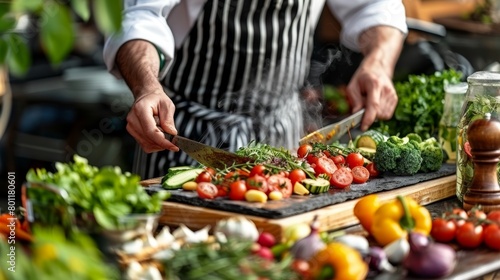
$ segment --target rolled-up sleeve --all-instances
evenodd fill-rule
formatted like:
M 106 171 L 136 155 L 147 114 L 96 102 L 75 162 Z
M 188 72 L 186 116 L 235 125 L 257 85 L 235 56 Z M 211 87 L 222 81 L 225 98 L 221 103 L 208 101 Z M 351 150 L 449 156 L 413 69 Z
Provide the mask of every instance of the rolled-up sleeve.
M 362 32 L 372 27 L 381 25 L 390 26 L 398 29 L 406 35 L 408 31 L 406 21 L 405 9 L 401 0 L 328 0 L 328 5 L 330 9 L 342 25 L 342 29 L 340 39 L 342 44 L 351 49 L 356 51 L 360 51 L 358 39 Z
M 103 52 L 103 57 L 108 71 L 117 77 L 122 77 L 115 65 L 116 54 L 121 46 L 128 41 L 139 39 L 148 41 L 155 45 L 165 56 L 166 60 L 166 65 L 158 76 L 161 80 L 166 74 L 168 67 L 174 56 L 175 44 L 174 37 L 171 30 L 167 24 L 166 19 L 174 6 L 178 4 L 180 0 L 125 0 L 124 4 L 122 26 L 120 31 L 109 36 L 106 40 Z

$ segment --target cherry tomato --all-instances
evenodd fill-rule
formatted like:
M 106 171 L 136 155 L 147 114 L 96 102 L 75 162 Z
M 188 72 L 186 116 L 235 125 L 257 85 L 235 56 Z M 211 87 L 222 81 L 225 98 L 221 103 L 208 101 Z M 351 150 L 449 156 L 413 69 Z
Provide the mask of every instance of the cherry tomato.
M 234 200 L 245 200 L 245 194 L 247 190 L 246 184 L 245 180 L 239 180 L 232 182 L 229 187 L 229 194 L 228 192 L 229 199 Z
M 472 159 L 471 147 L 469 142 L 468 141 L 464 143 L 464 151 L 470 159 L 471 157 Z
M 330 180 L 330 184 L 335 187 L 338 188 L 345 188 L 351 185 L 353 181 L 353 175 L 350 169 L 345 167 L 344 167 L 337 169 L 333 174 Z
M 472 217 L 477 219 L 480 220 L 485 220 L 487 217 L 486 213 L 484 211 L 477 209 L 471 209 L 471 210 L 467 212 L 468 217 Z
M 238 169 L 233 171 L 228 172 L 225 176 L 225 180 L 226 179 L 233 181 L 242 179 L 243 180 L 249 177 L 249 172 L 246 171 L 241 169 Z
M 299 259 L 294 259 L 291 265 L 292 270 L 299 274 L 301 278 L 299 279 L 309 279 L 310 277 L 310 263 L 307 261 Z
M 347 165 L 352 169 L 353 168 L 356 166 L 363 166 L 364 164 L 364 158 L 360 153 L 356 152 L 352 152 L 347 155 L 346 160 Z
M 500 210 L 492 210 L 487 214 L 487 218 L 488 220 L 496 223 L 500 225 Z
M 290 179 L 280 175 L 275 174 L 268 177 L 267 180 L 269 191 L 270 192 L 275 191 L 275 190 L 279 191 L 283 194 L 283 198 L 288 198 L 292 195 L 293 189 L 293 187 Z
M 299 182 L 303 180 L 307 177 L 305 172 L 301 169 L 295 169 L 291 171 L 288 177 L 291 181 L 292 185 L 295 185 L 296 182 Z
M 216 197 L 218 193 L 218 189 L 217 188 L 213 183 L 207 182 L 201 182 L 197 184 L 197 188 L 196 189 L 199 197 L 201 198 L 208 199 L 212 199 Z
M 212 177 L 216 175 L 217 173 L 215 169 L 208 167 L 203 168 L 205 169 L 205 171 L 209 172 L 212 176 Z
M 197 177 L 195 181 L 198 183 L 203 182 L 210 182 L 212 181 L 212 177 L 213 175 L 208 171 L 202 171 Z
M 319 158 L 314 168 L 315 172 L 316 175 L 325 174 L 326 174 L 331 177 L 334 172 L 338 169 L 334 162 L 330 159 L 324 156 Z
M 467 213 L 464 209 L 460 208 L 453 208 L 453 209 L 445 214 L 446 218 L 447 218 L 455 222 L 457 226 L 457 227 L 465 223 L 465 222 L 468 218 L 468 214 Z
M 264 176 L 259 175 L 255 175 L 246 179 L 246 186 L 247 190 L 250 189 L 260 190 L 261 191 L 267 194 L 269 191 L 268 187 L 267 180 Z
M 297 151 L 297 156 L 300 158 L 305 158 L 313 149 L 312 145 L 308 144 L 304 144 L 300 146 Z
M 476 225 L 472 222 L 467 221 L 463 224 L 457 228 L 455 238 L 458 244 L 463 247 L 470 249 L 479 247 L 483 241 L 483 227 L 480 225 Z
M 457 227 L 454 221 L 445 219 L 443 218 L 435 218 L 432 222 L 432 228 L 430 234 L 433 238 L 435 241 L 447 243 L 447 242 L 451 242 L 455 237 L 456 231 L 457 231 Z
M 363 166 L 355 166 L 355 167 L 351 169 L 352 174 L 353 178 L 353 183 L 360 184 L 364 183 L 369 179 L 370 175 L 368 169 Z
M 366 167 L 368 170 L 371 178 L 379 177 L 380 175 L 380 171 L 376 168 L 375 163 L 371 162 L 369 163 L 368 163 Z
M 229 188 L 228 184 L 218 184 L 216 186 L 218 190 L 217 197 L 224 197 L 228 196 Z
M 496 224 L 488 224 L 484 229 L 484 242 L 489 248 L 500 251 L 500 225 Z
M 250 172 L 249 177 L 252 177 L 256 175 L 265 176 L 267 172 L 267 170 L 265 166 L 260 164 L 257 164 L 252 168 Z
M 331 158 L 337 166 L 340 165 L 344 165 L 346 162 L 346 160 L 344 156 L 340 155 L 338 155 L 331 157 Z

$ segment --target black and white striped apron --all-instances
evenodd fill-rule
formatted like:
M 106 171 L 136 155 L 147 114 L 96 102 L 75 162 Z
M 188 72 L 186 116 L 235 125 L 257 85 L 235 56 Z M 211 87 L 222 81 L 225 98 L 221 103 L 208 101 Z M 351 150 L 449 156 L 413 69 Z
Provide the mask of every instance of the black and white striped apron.
M 303 85 L 308 69 L 308 64 L 312 48 L 313 25 L 309 22 L 311 0 L 208 0 L 195 24 L 182 45 L 176 52 L 175 59 L 164 82 L 168 92 L 173 92 L 171 97 L 176 105 L 175 122 L 180 135 L 217 147 L 234 151 L 254 140 L 277 147 L 296 149 L 303 127 L 299 90 Z M 140 175 L 144 178 L 151 178 L 164 175 L 169 166 L 196 165 L 186 153 L 165 151 L 146 155 L 142 155 Z

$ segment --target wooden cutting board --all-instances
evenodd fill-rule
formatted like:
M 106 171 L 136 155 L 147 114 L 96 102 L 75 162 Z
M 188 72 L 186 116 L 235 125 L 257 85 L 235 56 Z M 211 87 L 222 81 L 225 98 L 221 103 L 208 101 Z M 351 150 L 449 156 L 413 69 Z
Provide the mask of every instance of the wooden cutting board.
M 455 195 L 455 188 L 456 182 L 455 169 L 454 165 L 444 165 L 440 172 L 421 174 L 405 177 L 389 177 L 374 179 L 364 184 L 354 185 L 349 189 L 339 190 L 332 190 L 328 193 L 320 195 L 298 196 L 294 195 L 291 199 L 279 201 L 269 201 L 265 203 L 238 202 L 226 200 L 201 200 L 195 193 L 185 192 L 181 190 L 172 192 L 172 197 L 167 201 L 163 203 L 163 213 L 159 223 L 164 225 L 175 226 L 183 224 L 194 230 L 203 228 L 208 225 L 213 227 L 218 220 L 237 215 L 242 215 L 253 221 L 259 229 L 270 232 L 278 238 L 282 237 L 283 231 L 289 226 L 300 223 L 310 223 L 317 214 L 321 230 L 334 230 L 353 225 L 359 223 L 353 215 L 352 210 L 356 202 L 362 197 L 371 193 L 378 193 L 382 201 L 393 199 L 399 195 L 412 197 L 422 205 L 426 205 Z M 149 191 L 154 191 L 158 186 L 159 178 L 143 181 Z

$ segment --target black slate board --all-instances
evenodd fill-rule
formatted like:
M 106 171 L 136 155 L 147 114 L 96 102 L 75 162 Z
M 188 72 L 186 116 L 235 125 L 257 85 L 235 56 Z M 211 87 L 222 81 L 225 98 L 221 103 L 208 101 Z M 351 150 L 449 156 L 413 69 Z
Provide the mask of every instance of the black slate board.
M 335 189 L 331 188 L 328 193 L 304 196 L 294 195 L 289 199 L 277 201 L 269 201 L 265 203 L 252 203 L 240 201 L 233 201 L 226 199 L 221 199 L 207 200 L 199 198 L 196 192 L 188 192 L 181 190 L 175 190 L 171 191 L 171 196 L 168 201 L 175 202 L 201 207 L 207 208 L 274 219 L 287 217 L 307 212 L 324 207 L 355 199 L 374 193 L 391 190 L 416 184 L 427 181 L 444 177 L 455 174 L 456 170 L 456 165 L 448 164 L 444 164 L 439 171 L 430 173 L 421 173 L 411 176 L 387 176 L 380 178 L 373 179 L 363 184 L 354 184 L 350 187 L 345 189 Z M 162 189 L 161 185 L 155 184 L 145 188 L 149 192 L 154 192 Z

